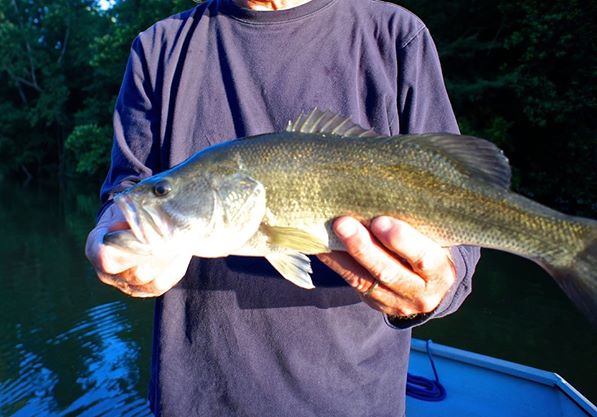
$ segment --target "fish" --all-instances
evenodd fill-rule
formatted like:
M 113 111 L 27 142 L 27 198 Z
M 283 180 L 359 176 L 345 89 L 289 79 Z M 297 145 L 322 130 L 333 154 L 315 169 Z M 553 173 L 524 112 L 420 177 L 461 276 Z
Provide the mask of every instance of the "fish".
M 509 252 L 533 260 L 548 272 L 571 299 L 593 322 L 597 322 L 597 224 L 595 220 L 562 214 L 510 190 L 511 167 L 504 153 L 492 142 L 471 136 L 441 133 L 383 136 L 333 112 L 314 109 L 302 114 L 283 131 L 235 139 L 203 149 L 175 167 L 147 178 L 115 196 L 114 201 L 130 224 L 130 229 L 111 232 L 104 236 L 104 243 L 128 250 L 149 254 L 188 251 L 196 257 L 213 258 L 235 255 L 265 257 L 284 278 L 303 288 L 313 288 L 309 255 L 345 249 L 330 226 L 338 216 L 351 215 L 366 224 L 381 214 L 403 220 L 444 247 L 459 245 L 472 245 Z

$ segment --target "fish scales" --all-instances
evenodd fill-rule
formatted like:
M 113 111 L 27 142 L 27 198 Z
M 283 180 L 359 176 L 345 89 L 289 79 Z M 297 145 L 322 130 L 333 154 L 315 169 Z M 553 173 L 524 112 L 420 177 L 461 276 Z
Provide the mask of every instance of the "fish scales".
M 532 259 L 546 269 L 570 297 L 593 321 L 597 321 L 597 222 L 557 212 L 509 190 L 510 169 L 506 158 L 492 143 L 481 139 L 451 134 L 434 134 L 381 137 L 331 113 L 315 110 L 308 115 L 303 115 L 285 131 L 234 140 L 202 150 L 178 166 L 145 180 L 114 198 L 131 226 L 131 230 L 106 234 L 105 242 L 129 250 L 192 250 L 194 255 L 206 257 L 237 255 L 265 256 L 284 277 L 305 288 L 311 288 L 309 259 L 304 255 L 344 249 L 331 230 L 331 222 L 340 215 L 351 215 L 366 223 L 379 215 L 388 215 L 403 220 L 442 245 L 471 244 L 510 252 Z
M 533 202 L 496 187 L 490 187 L 460 173 L 441 155 L 421 154 L 417 147 L 397 141 L 361 138 L 323 138 L 319 136 L 297 133 L 286 133 L 262 137 L 260 141 L 242 140 L 232 147 L 232 153 L 238 152 L 243 170 L 266 186 L 267 206 L 273 213 L 278 226 L 291 226 L 299 222 L 303 224 L 322 224 L 343 214 L 352 214 L 365 220 L 381 215 L 390 215 L 409 222 L 434 239 L 445 244 L 463 243 L 503 249 L 519 254 L 539 256 L 545 245 L 551 246 L 556 254 L 569 247 L 576 251 L 574 233 L 565 232 L 571 227 L 582 227 L 577 223 L 571 222 L 559 213 L 537 205 L 535 212 L 528 212 Z M 483 232 L 470 233 L 473 227 Z M 467 217 L 463 219 L 462 210 L 467 210 Z M 505 249 L 504 242 L 512 242 Z M 341 151 L 350 148 L 350 154 Z M 358 176 L 350 175 L 358 171 Z

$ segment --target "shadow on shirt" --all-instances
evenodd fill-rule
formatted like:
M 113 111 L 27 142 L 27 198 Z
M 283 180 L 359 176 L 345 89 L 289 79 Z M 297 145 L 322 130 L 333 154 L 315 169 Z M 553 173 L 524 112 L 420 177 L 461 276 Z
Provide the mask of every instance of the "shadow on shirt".
M 226 258 L 210 259 L 193 258 L 185 278 L 177 285 L 180 289 L 201 291 L 206 298 L 218 297 L 218 292 L 224 292 L 223 297 L 234 291 L 238 307 L 242 309 L 265 309 L 304 306 L 311 306 L 324 309 L 355 304 L 361 301 L 354 289 L 347 285 L 345 281 L 316 258 L 311 257 L 313 271 L 312 278 L 316 288 L 309 290 L 301 288 L 284 279 L 269 263 L 265 258 L 230 256 Z

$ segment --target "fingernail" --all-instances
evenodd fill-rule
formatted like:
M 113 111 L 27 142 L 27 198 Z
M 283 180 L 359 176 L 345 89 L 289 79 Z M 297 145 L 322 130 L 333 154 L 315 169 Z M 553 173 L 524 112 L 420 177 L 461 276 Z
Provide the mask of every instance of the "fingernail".
M 388 231 L 389 231 L 392 226 L 390 219 L 387 217 L 378 217 L 378 218 L 374 220 L 374 226 L 377 231 L 384 233 Z
M 345 218 L 338 221 L 335 225 L 335 231 L 339 237 L 344 238 L 349 238 L 357 233 L 357 222 L 350 218 Z

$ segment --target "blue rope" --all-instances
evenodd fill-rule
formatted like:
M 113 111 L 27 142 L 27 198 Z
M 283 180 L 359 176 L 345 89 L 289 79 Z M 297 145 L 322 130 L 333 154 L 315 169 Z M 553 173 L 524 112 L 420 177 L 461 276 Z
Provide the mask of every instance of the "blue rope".
M 447 395 L 444 386 L 441 384 L 430 349 L 431 340 L 429 339 L 426 343 L 426 351 L 432 367 L 435 378 L 435 381 L 421 376 L 414 375 L 410 373 L 407 374 L 406 395 L 420 400 L 429 401 L 441 401 L 445 399 Z

